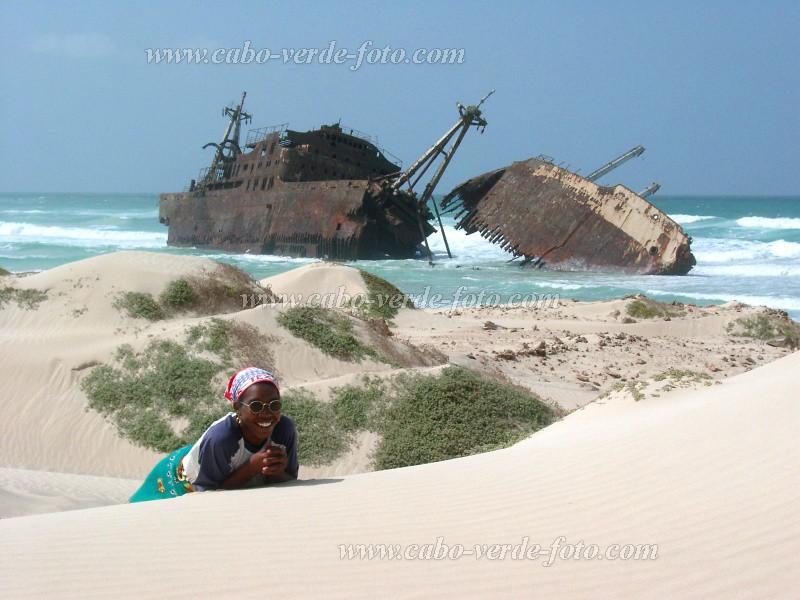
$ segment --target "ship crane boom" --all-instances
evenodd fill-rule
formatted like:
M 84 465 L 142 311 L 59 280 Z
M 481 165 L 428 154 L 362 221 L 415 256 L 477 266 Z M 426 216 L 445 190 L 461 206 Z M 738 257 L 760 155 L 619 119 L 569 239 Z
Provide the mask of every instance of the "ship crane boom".
M 222 114 L 230 118 L 224 135 L 219 144 L 213 142 L 206 144 L 203 148 L 213 147 L 217 149 L 207 173 L 206 180 L 212 182 L 222 176 L 226 165 L 233 162 L 241 152 L 240 141 L 241 126 L 243 122 L 247 123 L 251 122 L 251 115 L 243 111 L 244 102 L 246 95 L 246 90 L 242 95 L 241 101 L 235 108 L 230 106 L 223 109 Z
M 585 177 L 589 181 L 594 182 L 611 171 L 633 158 L 640 156 L 644 152 L 645 148 L 642 146 L 637 146 L 626 153 L 613 160 Z
M 480 107 L 487 98 L 493 94 L 495 90 L 491 90 L 475 106 L 466 106 L 458 102 L 456 103 L 459 114 L 459 120 L 430 148 L 404 172 L 400 173 L 396 180 L 391 185 L 391 190 L 399 190 L 401 186 L 408 183 L 410 190 L 418 182 L 427 170 L 441 154 L 444 158 L 426 186 L 418 202 L 418 206 L 423 206 L 427 203 L 469 128 L 473 126 L 483 131 L 488 123 L 482 116 Z M 438 207 L 433 203 L 439 225 L 445 244 L 449 258 L 453 258 L 447 241 Z M 425 243 L 431 265 L 434 259 L 425 237 Z M 419 226 L 422 232 L 422 218 L 418 211 Z M 449 149 L 445 150 L 446 145 L 455 137 L 455 139 Z M 418 173 L 417 177 L 412 184 L 410 179 Z

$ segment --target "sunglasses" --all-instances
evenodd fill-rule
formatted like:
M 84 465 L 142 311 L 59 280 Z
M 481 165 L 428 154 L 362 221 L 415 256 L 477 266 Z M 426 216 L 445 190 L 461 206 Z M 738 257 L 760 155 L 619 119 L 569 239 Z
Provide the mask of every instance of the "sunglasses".
M 277 399 L 271 401 L 267 404 L 257 400 L 250 403 L 240 402 L 245 406 L 247 406 L 250 411 L 256 414 L 262 413 L 264 409 L 268 408 L 269 412 L 279 412 L 282 407 L 282 401 Z

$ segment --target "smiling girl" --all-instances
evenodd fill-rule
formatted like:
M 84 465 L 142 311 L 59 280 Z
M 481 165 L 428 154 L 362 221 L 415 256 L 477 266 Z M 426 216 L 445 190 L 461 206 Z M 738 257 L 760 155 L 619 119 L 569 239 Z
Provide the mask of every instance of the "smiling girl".
M 293 421 L 281 413 L 282 404 L 277 379 L 267 371 L 254 367 L 247 367 L 236 373 L 229 382 L 224 396 L 231 402 L 234 411 L 215 421 L 194 444 L 177 450 L 161 461 L 130 501 L 135 502 L 181 495 L 187 492 L 250 487 L 296 479 L 299 469 L 297 454 L 298 437 Z

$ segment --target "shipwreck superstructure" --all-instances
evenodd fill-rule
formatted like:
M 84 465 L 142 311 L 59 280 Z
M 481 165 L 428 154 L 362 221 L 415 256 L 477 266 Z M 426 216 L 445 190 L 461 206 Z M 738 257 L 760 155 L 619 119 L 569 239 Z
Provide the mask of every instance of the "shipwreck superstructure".
M 637 274 L 685 274 L 697 263 L 690 249 L 691 240 L 677 223 L 645 199 L 660 188 L 656 182 L 639 194 L 621 185 L 606 188 L 595 181 L 645 150 L 638 146 L 585 177 L 554 164 L 550 157 L 541 156 L 518 162 L 471 179 L 456 187 L 441 202 L 443 211 L 455 213 L 456 226 L 469 234 L 476 232 L 505 249 L 524 266 Z
M 418 252 L 434 229 L 427 201 L 459 142 L 471 126 L 486 126 L 477 106 L 459 106 L 459 121 L 429 150 L 405 172 L 397 160 L 390 160 L 373 138 L 338 123 L 307 132 L 291 131 L 287 124 L 250 131 L 243 148 L 240 144 L 241 126 L 252 118 L 243 109 L 245 94 L 239 104 L 222 111 L 230 119 L 221 143 L 206 144 L 217 148 L 210 166 L 184 192 L 161 194 L 159 220 L 168 227 L 168 245 L 215 248 L 234 252 L 337 259 L 408 258 Z M 443 154 L 444 160 L 419 199 L 413 189 L 427 169 Z M 448 153 L 443 147 L 454 137 L 458 139 Z

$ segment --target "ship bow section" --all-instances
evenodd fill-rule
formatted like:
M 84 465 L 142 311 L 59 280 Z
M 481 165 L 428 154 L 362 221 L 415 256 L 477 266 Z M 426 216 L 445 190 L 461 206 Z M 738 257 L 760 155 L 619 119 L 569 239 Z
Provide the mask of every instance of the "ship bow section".
M 471 179 L 457 187 L 441 201 L 443 210 L 455 212 L 456 226 L 470 233 L 476 232 L 518 257 L 524 257 L 524 264 L 570 270 L 621 272 L 636 274 L 686 274 L 696 262 L 690 248 L 691 240 L 678 224 L 657 208 L 624 186 L 603 187 L 547 162 L 536 159 L 528 159 Z

